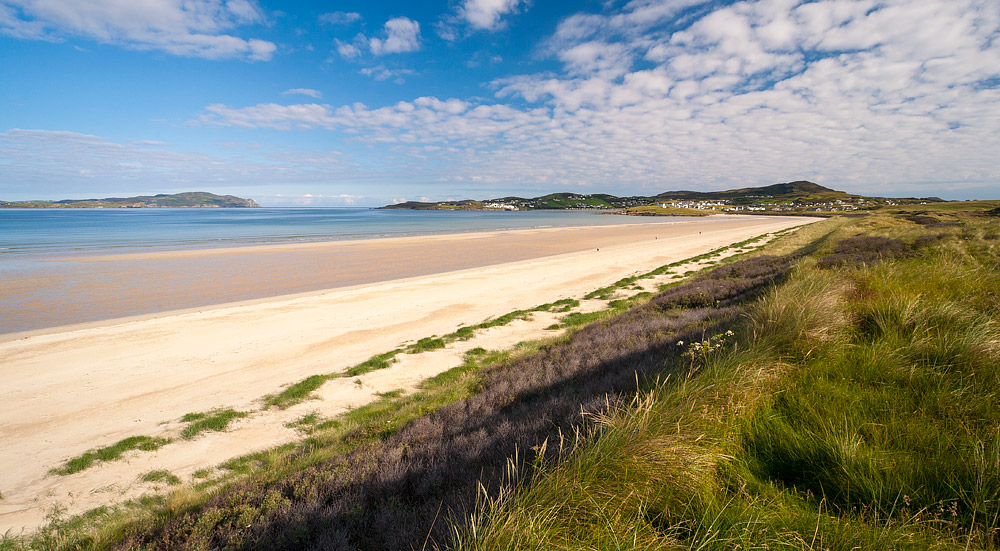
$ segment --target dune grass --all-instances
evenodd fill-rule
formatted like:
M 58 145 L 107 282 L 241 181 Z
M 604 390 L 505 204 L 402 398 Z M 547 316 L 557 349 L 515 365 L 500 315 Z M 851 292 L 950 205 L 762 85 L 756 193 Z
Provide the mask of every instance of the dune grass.
M 182 417 L 181 421 L 189 424 L 180 432 L 183 439 L 192 439 L 203 432 L 210 431 L 220 432 L 226 430 L 230 422 L 236 419 L 247 417 L 250 413 L 226 409 L 222 409 L 201 413 L 189 413 Z
M 181 484 L 181 480 L 175 475 L 166 470 L 154 470 L 147 473 L 140 477 L 140 480 L 147 482 L 162 483 L 173 486 Z
M 53 474 L 68 475 L 87 469 L 99 462 L 113 461 L 118 459 L 127 452 L 132 450 L 153 451 L 169 443 L 170 439 L 145 436 L 134 436 L 123 439 L 112 445 L 90 450 L 79 456 L 69 460 L 61 467 L 53 470 Z
M 325 382 L 334 377 L 331 375 L 312 375 L 297 383 L 292 384 L 279 393 L 271 395 L 265 396 L 264 400 L 265 408 L 276 407 L 280 409 L 284 409 L 307 399 L 311 396 L 312 392 L 322 386 Z
M 553 460 L 530 469 L 512 469 L 503 490 L 482 493 L 476 513 L 454 526 L 451 547 L 458 549 L 845 549 L 996 549 L 1000 544 L 1000 319 L 1000 248 L 983 237 L 997 231 L 997 223 L 967 218 L 960 227 L 930 228 L 926 221 L 879 215 L 863 221 L 839 220 L 820 228 L 831 234 L 814 245 L 786 283 L 765 294 L 733 327 L 735 340 L 709 354 L 688 355 L 691 375 L 660 380 L 644 388 L 630 401 L 593 416 L 579 436 L 564 443 Z M 920 239 L 930 231 L 947 233 L 942 238 Z M 857 242 L 858 230 L 876 241 Z

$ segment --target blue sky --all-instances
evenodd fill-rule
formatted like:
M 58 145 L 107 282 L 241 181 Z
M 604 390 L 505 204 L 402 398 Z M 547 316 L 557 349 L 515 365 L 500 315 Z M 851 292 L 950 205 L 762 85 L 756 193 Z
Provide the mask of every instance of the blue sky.
M 806 179 L 838 189 L 870 195 L 1000 199 L 1000 4 L 994 0 L 768 0 L 737 2 L 686 0 L 577 1 L 507 0 L 284 2 L 257 0 L 0 0 L 0 200 L 103 197 L 199 190 L 253 197 L 265 205 L 369 206 L 404 200 L 533 196 L 551 192 L 653 194 L 672 189 L 714 190 Z

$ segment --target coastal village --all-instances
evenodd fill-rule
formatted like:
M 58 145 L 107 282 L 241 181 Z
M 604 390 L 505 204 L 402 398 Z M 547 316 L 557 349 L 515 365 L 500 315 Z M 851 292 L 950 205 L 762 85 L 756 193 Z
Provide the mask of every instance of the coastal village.
M 616 204 L 595 202 L 588 195 L 567 195 L 564 208 L 577 209 L 616 210 L 625 208 L 654 206 L 663 209 L 690 209 L 702 211 L 713 211 L 722 213 L 777 212 L 793 213 L 800 212 L 846 212 L 874 209 L 902 204 L 927 204 L 926 200 L 887 199 L 879 198 L 854 197 L 847 199 L 835 199 L 824 201 L 809 201 L 780 199 L 772 196 L 750 196 L 737 199 L 689 200 L 656 200 L 634 197 L 624 198 Z M 540 204 L 540 199 L 518 199 L 509 200 L 493 200 L 482 203 L 482 210 L 493 210 L 516 211 L 546 208 Z

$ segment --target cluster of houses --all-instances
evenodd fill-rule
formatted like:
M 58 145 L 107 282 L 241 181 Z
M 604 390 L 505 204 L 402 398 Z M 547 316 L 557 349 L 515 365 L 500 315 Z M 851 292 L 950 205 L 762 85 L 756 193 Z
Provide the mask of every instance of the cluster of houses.
M 483 204 L 484 209 L 499 210 L 519 211 L 520 209 L 518 206 L 511 204 L 499 202 L 487 202 Z
M 728 206 L 725 202 L 717 201 L 687 201 L 676 200 L 659 203 L 661 208 L 680 208 L 704 210 L 717 210 L 724 209 Z
M 846 212 L 874 208 L 880 206 L 892 206 L 900 203 L 894 200 L 868 199 L 859 197 L 855 199 L 789 203 L 785 202 L 770 202 L 760 201 L 753 205 L 734 205 L 726 200 L 701 201 L 679 200 L 661 202 L 660 207 L 665 208 L 671 207 L 704 210 L 719 210 L 725 212 L 751 212 L 755 211 L 782 212 Z M 927 204 L 923 202 L 919 204 Z

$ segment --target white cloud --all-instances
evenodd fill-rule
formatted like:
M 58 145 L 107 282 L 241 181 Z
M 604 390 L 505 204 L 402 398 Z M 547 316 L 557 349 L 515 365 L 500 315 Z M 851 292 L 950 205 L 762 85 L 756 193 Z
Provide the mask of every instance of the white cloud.
M 334 43 L 339 56 L 349 60 L 358 60 L 366 50 L 375 56 L 416 51 L 420 50 L 420 28 L 419 23 L 405 17 L 397 17 L 388 20 L 383 27 L 382 37 L 368 37 L 361 33 L 357 34 L 350 43 L 336 38 Z
M 318 20 L 322 23 L 333 25 L 348 25 L 362 19 L 361 14 L 354 12 L 348 12 L 336 11 L 338 12 L 324 13 L 319 16 Z
M 333 127 L 337 124 L 331 113 L 330 106 L 311 104 L 285 105 L 269 103 L 238 109 L 234 109 L 221 104 L 208 105 L 199 120 L 206 124 L 247 127 L 245 128 L 263 127 L 288 130 L 294 128 Z
M 377 56 L 394 53 L 402 53 L 420 50 L 420 30 L 419 23 L 405 17 L 396 17 L 387 21 L 384 26 L 384 38 L 373 37 L 368 39 L 368 43 L 371 53 Z
M 521 4 L 521 0 L 464 0 L 458 9 L 458 15 L 475 29 L 488 30 L 494 30 L 500 26 L 502 16 L 516 11 Z
M 387 163 L 440 167 L 436 177 L 454 181 L 555 187 L 586 184 L 601 189 L 628 186 L 655 192 L 679 186 L 704 185 L 719 188 L 806 178 L 853 192 L 934 195 L 943 189 L 978 189 L 1000 194 L 1000 53 L 1000 4 L 987 0 L 883 0 L 877 3 L 866 0 L 764 0 L 719 6 L 690 2 L 635 1 L 603 14 L 578 14 L 564 20 L 546 45 L 562 69 L 542 74 L 515 75 L 494 82 L 494 101 L 422 98 L 384 106 L 209 106 L 201 119 L 208 124 L 288 128 L 326 128 L 348 139 L 388 148 Z
M 177 55 L 215 59 L 226 58 L 240 58 L 250 60 L 270 60 L 277 47 L 272 42 L 256 39 L 245 39 L 224 33 L 237 26 L 264 23 L 265 16 L 257 4 L 249 0 L 165 0 L 154 2 L 125 2 L 117 0 L 0 0 L 0 32 L 20 38 L 55 40 L 68 36 L 78 36 L 140 50 L 160 50 Z
M 506 27 L 505 15 L 517 13 L 530 2 L 526 0 L 462 0 L 451 13 L 442 16 L 435 25 L 436 32 L 443 39 L 450 42 L 457 40 L 466 28 L 469 32 L 482 31 L 496 31 Z
M 358 72 L 361 74 L 372 78 L 377 81 L 382 81 L 392 79 L 394 83 L 401 84 L 405 81 L 404 77 L 417 75 L 416 71 L 408 69 L 392 69 L 388 68 L 383 64 L 375 66 L 362 68 Z
M 349 43 L 336 39 L 335 43 L 337 51 L 344 59 L 356 59 L 362 54 L 361 47 L 358 45 L 367 43 L 362 41 L 361 42 L 357 41 L 354 43 Z
M 566 69 L 572 74 L 581 74 L 602 73 L 609 77 L 619 76 L 627 72 L 633 64 L 630 51 L 624 45 L 595 41 L 581 43 L 560 52 L 558 58 L 566 64 Z
M 304 95 L 312 97 L 317 99 L 322 97 L 322 93 L 319 91 L 314 89 L 300 88 L 296 88 L 294 89 L 290 89 L 283 92 L 282 91 L 282 95 Z

